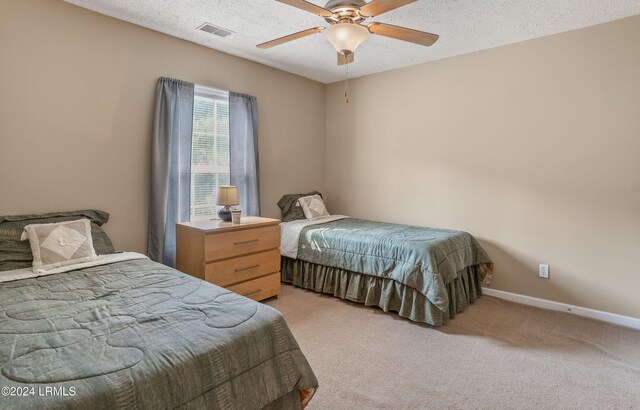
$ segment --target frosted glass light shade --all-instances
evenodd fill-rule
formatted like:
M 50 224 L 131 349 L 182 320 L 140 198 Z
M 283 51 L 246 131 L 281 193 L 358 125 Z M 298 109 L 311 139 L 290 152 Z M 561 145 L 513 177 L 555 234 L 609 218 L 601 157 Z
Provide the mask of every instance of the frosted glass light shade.
M 326 38 L 334 47 L 338 52 L 343 53 L 346 51 L 353 53 L 360 44 L 367 40 L 369 36 L 369 32 L 367 28 L 358 24 L 352 23 L 339 23 L 327 27 L 323 32 Z
M 239 204 L 237 186 L 220 186 L 217 190 L 217 200 L 216 204 L 219 205 L 230 206 Z

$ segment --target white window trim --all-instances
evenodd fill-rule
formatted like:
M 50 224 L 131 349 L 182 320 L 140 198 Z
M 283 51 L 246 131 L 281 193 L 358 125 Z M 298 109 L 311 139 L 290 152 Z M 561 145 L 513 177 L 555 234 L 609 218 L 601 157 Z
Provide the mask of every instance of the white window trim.
M 211 98 L 228 99 L 229 95 L 229 92 L 224 90 L 214 88 L 195 84 L 194 91 L 195 94 L 201 96 Z

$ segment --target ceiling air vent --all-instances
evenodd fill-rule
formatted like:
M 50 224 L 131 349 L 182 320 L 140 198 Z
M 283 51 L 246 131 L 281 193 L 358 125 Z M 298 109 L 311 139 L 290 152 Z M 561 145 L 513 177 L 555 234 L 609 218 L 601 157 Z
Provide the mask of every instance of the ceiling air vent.
M 219 27 L 209 23 L 205 23 L 200 26 L 196 29 L 203 31 L 222 37 L 226 37 L 233 33 L 232 31 L 224 28 Z

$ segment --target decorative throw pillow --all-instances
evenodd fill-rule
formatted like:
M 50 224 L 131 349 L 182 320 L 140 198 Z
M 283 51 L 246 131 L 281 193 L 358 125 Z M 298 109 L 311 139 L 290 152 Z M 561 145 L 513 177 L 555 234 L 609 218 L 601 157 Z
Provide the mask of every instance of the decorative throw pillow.
M 35 224 L 27 225 L 21 238 L 23 240 L 29 239 L 33 256 L 33 269 L 36 274 L 41 270 L 46 270 L 62 266 L 83 262 L 92 261 L 98 259 L 93 246 L 90 221 L 86 219 L 48 224 Z
M 302 208 L 305 216 L 307 219 L 313 221 L 330 215 L 327 210 L 325 206 L 322 198 L 318 195 L 313 195 L 300 198 L 298 201 Z
M 109 220 L 109 214 L 99 210 L 78 210 L 74 211 L 57 212 L 42 214 L 14 215 L 6 215 L 0 216 L 0 271 L 4 271 L 32 267 L 33 263 L 33 257 L 29 242 L 21 240 L 21 236 L 24 231 L 24 227 L 31 224 L 46 224 L 77 220 L 85 218 L 91 221 L 93 243 L 94 249 L 98 255 L 111 254 L 116 252 L 108 236 L 101 226 Z
M 294 220 L 305 219 L 305 215 L 302 208 L 299 203 L 297 199 L 308 196 L 317 195 L 322 197 L 321 193 L 317 191 L 313 191 L 308 193 L 302 194 L 287 194 L 282 197 L 278 202 L 278 206 L 280 207 L 282 214 L 282 221 L 285 222 L 293 221 Z

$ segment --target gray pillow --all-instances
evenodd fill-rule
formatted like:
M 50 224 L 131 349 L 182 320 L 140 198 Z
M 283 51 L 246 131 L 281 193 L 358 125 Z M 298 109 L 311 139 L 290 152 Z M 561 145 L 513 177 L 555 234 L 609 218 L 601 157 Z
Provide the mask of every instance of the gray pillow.
M 109 213 L 97 210 L 80 210 L 78 211 L 24 215 L 0 216 L 0 271 L 18 269 L 31 267 L 33 263 L 33 256 L 29 241 L 21 241 L 20 238 L 25 226 L 31 224 L 42 224 L 76 220 L 86 218 L 91 222 L 91 233 L 95 251 L 98 255 L 116 253 L 113 245 L 106 233 L 100 227 L 109 220 Z
M 321 192 L 316 191 L 311 192 L 302 194 L 287 194 L 282 197 L 278 202 L 278 206 L 280 207 L 282 214 L 282 221 L 287 222 L 300 219 L 306 219 L 304 212 L 302 207 L 297 204 L 299 198 L 305 197 L 307 196 L 318 195 L 322 198 Z

